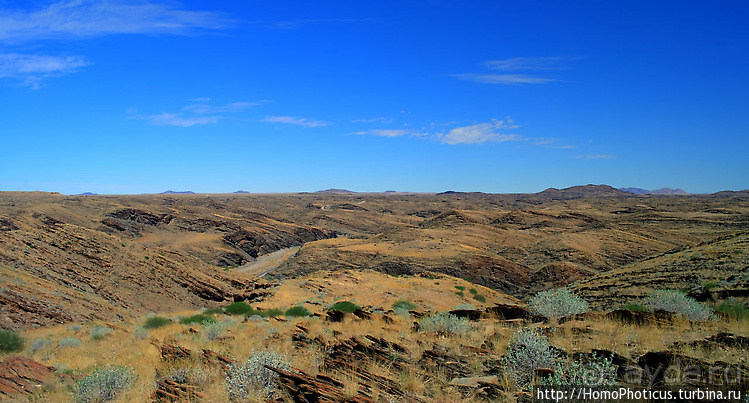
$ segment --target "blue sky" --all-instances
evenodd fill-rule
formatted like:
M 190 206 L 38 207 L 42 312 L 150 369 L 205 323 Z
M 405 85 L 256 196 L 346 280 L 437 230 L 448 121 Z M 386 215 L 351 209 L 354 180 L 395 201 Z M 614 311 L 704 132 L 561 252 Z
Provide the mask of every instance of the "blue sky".
M 339 188 L 355 190 L 530 192 L 590 183 L 653 189 L 668 186 L 696 193 L 749 188 L 749 75 L 749 23 L 749 3 L 738 1 L 534 1 L 512 2 L 488 1 L 227 1 L 214 3 L 181 1 L 0 1 L 0 190 L 38 190 L 68 193 L 154 193 L 169 189 L 202 192 L 289 192 Z

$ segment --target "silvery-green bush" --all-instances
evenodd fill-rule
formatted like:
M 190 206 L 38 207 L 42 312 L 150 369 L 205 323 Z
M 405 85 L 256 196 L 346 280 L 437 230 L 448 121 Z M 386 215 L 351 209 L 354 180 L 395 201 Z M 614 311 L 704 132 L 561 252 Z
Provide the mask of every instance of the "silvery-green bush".
M 277 353 L 271 350 L 253 352 L 250 358 L 243 364 L 229 364 L 226 373 L 226 389 L 232 401 L 242 401 L 246 399 L 254 392 L 261 392 L 263 398 L 271 398 L 275 397 L 277 389 L 275 382 L 279 375 L 266 368 L 265 365 L 285 370 L 291 370 L 291 366 L 286 356 Z
M 676 290 L 656 290 L 650 295 L 642 300 L 642 304 L 652 310 L 660 309 L 680 315 L 692 321 L 700 321 L 713 320 L 716 318 L 711 309 L 703 305 L 697 301 Z
M 80 345 L 82 343 L 80 339 L 73 337 L 67 337 L 62 339 L 61 339 L 58 344 L 59 347 L 63 348 L 72 347 L 76 347 Z
M 73 391 L 75 401 L 83 403 L 113 401 L 124 390 L 132 384 L 137 378 L 132 368 L 121 366 L 113 366 L 106 368 L 98 368 L 90 375 L 76 382 Z
M 540 368 L 548 368 L 553 369 L 557 367 L 558 356 L 557 352 L 553 350 L 548 339 L 535 329 L 524 328 L 518 331 L 513 335 L 508 343 L 508 347 L 507 352 L 501 361 L 506 371 L 517 387 L 524 388 L 531 384 L 536 370 Z
M 471 326 L 468 320 L 445 312 L 439 312 L 423 318 L 419 320 L 419 330 L 426 332 L 434 332 L 444 334 L 463 334 L 467 333 L 471 330 Z
M 114 331 L 110 328 L 105 326 L 95 326 L 91 331 L 91 338 L 94 340 L 99 340 L 112 333 Z
M 615 385 L 617 372 L 617 366 L 613 364 L 613 358 L 598 355 L 593 353 L 591 357 L 578 359 L 569 363 L 563 360 L 559 360 L 555 369 L 554 375 L 546 379 L 540 381 L 540 385 L 557 386 L 605 386 L 609 387 Z
M 567 289 L 559 289 L 557 290 L 551 290 L 541 291 L 531 298 L 528 304 L 531 313 L 549 318 L 558 319 L 589 311 L 587 302 Z

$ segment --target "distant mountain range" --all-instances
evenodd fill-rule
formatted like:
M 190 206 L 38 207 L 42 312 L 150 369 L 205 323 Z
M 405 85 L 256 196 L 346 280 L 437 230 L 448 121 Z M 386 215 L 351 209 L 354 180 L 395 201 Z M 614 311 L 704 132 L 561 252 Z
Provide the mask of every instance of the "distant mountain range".
M 196 194 L 192 191 L 177 191 L 167 190 L 167 191 L 160 193 L 163 194 Z
M 330 188 L 332 189 L 327 189 L 314 192 L 317 193 L 338 194 L 354 194 L 358 192 L 356 192 L 345 189 L 340 189 Z
M 687 193 L 681 189 L 663 188 L 655 190 L 650 190 L 639 188 L 619 188 L 623 191 L 640 195 L 687 195 L 690 193 Z
M 77 194 L 77 196 L 95 196 L 99 194 L 90 192 L 85 192 L 83 193 Z

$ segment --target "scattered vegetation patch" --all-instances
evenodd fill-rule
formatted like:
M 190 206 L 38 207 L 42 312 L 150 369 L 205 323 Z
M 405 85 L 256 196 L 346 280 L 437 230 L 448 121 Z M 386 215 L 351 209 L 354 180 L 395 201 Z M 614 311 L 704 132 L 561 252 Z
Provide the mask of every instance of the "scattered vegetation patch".
M 464 286 L 455 286 L 455 288 L 462 292 L 463 291 L 464 291 L 466 287 Z
M 311 315 L 311 312 L 306 308 L 302 306 L 297 306 L 290 308 L 285 312 L 285 316 L 290 317 L 306 317 Z
M 471 288 L 470 290 L 469 288 L 469 292 L 473 295 L 479 294 L 478 293 L 478 292 L 475 288 Z
M 197 314 L 191 316 L 185 317 L 179 320 L 179 323 L 187 325 L 195 323 L 202 324 L 206 324 L 215 323 L 216 319 L 212 316 L 207 315 L 203 314 Z
M 439 312 L 423 318 L 419 322 L 419 330 L 426 332 L 434 332 L 440 334 L 466 334 L 472 329 L 467 319 L 463 318 L 444 312 Z
M 225 312 L 231 315 L 243 315 L 248 316 L 254 314 L 255 310 L 246 302 L 242 301 L 238 301 L 231 304 L 225 308 L 224 312 Z
M 29 348 L 31 352 L 35 352 L 51 346 L 52 344 L 51 340 L 44 338 L 40 338 L 34 340 Z
M 410 301 L 406 300 L 397 300 L 399 301 L 395 301 L 392 305 L 393 310 L 407 310 L 405 311 L 412 310 L 418 308 L 418 305 Z
M 24 349 L 25 340 L 20 336 L 16 332 L 8 330 L 0 331 L 0 353 L 8 353 L 20 351 Z
M 361 307 L 351 302 L 347 301 L 339 301 L 332 306 L 331 305 L 330 310 L 335 310 L 343 312 L 352 313 Z
M 535 295 L 528 303 L 530 312 L 534 314 L 543 316 L 552 319 L 558 319 L 589 311 L 587 302 L 567 289 L 559 289 L 557 290 L 550 290 L 542 291 Z
M 271 350 L 267 350 L 253 353 L 249 359 L 243 364 L 228 364 L 226 372 L 226 389 L 232 401 L 244 401 L 251 397 L 253 393 L 260 393 L 259 400 L 276 397 L 277 392 L 276 381 L 278 375 L 265 367 L 266 365 L 285 370 L 290 370 L 291 366 L 286 356 L 277 353 Z
M 715 319 L 715 316 L 711 310 L 697 301 L 676 290 L 656 290 L 649 296 L 642 300 L 642 304 L 650 309 L 655 310 L 659 309 L 674 313 L 693 321 L 703 321 Z
M 174 323 L 170 319 L 162 317 L 155 316 L 147 318 L 143 328 L 148 329 L 153 329 L 168 325 Z
M 114 366 L 106 368 L 96 368 L 92 374 L 76 382 L 73 391 L 76 402 L 86 403 L 93 402 L 104 402 L 111 401 L 117 398 L 119 394 L 132 384 L 137 377 L 132 368 L 123 366 Z
M 284 316 L 285 312 L 285 310 L 278 308 L 269 308 L 271 309 L 259 310 L 255 311 L 252 315 L 257 315 L 262 317 L 269 318 Z
M 464 293 L 461 291 L 459 291 L 455 293 L 456 295 L 460 297 L 464 297 Z

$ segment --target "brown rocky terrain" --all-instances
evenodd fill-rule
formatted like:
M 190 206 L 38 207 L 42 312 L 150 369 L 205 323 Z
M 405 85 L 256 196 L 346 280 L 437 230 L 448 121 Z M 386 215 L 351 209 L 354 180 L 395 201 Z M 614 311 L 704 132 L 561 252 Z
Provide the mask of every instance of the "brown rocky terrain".
M 181 194 L 118 196 L 65 196 L 61 194 L 0 192 L 0 327 L 15 328 L 90 319 L 109 319 L 153 311 L 197 308 L 234 300 L 254 300 L 268 293 L 272 284 L 233 268 L 288 247 L 302 246 L 300 250 L 264 277 L 270 280 L 299 277 L 319 270 L 368 269 L 399 275 L 429 271 L 447 274 L 519 297 L 542 289 L 556 288 L 672 251 L 744 232 L 749 228 L 749 200 L 740 193 L 711 196 L 638 196 L 609 187 L 589 185 L 525 195 L 446 192 L 442 194 L 374 193 L 334 192 L 274 195 L 235 194 L 221 195 Z

